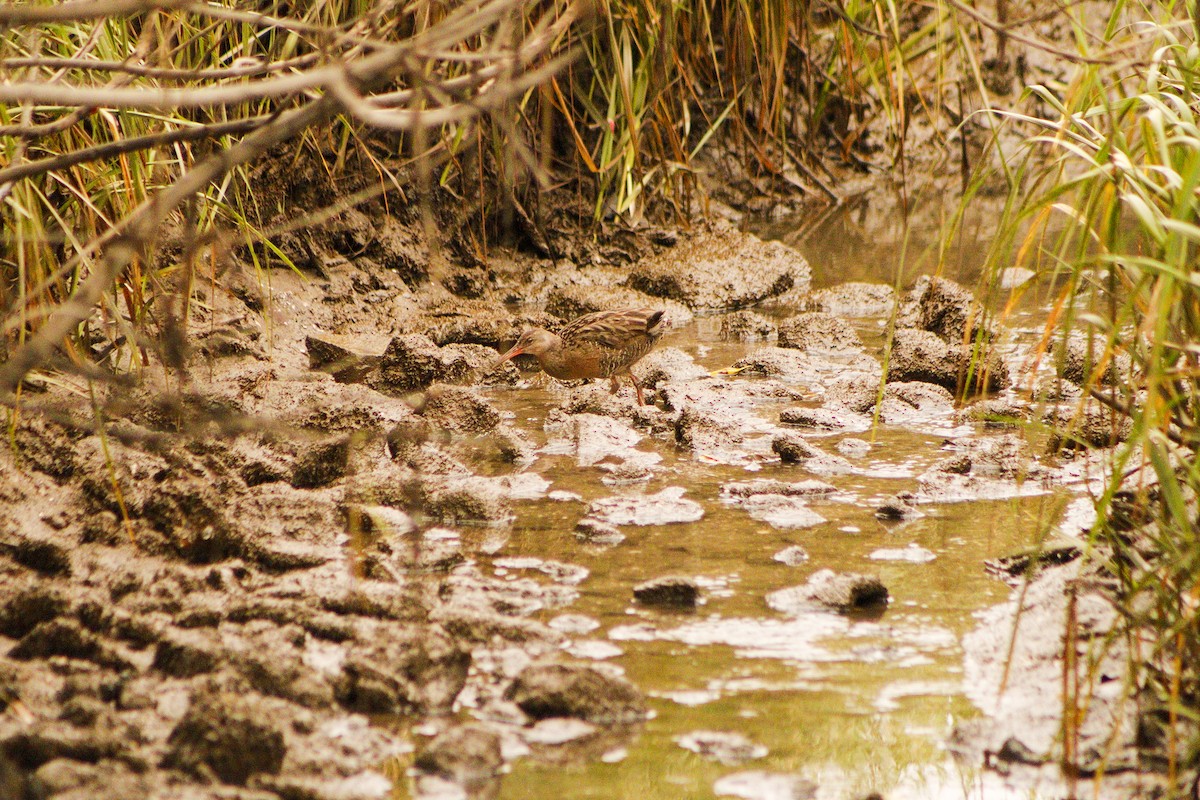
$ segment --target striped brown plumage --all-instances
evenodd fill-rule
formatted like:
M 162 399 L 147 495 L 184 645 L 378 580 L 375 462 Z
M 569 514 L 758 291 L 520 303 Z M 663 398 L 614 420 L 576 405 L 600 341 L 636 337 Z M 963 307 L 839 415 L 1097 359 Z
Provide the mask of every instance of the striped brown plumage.
M 663 311 L 643 308 L 629 308 L 586 314 L 567 324 L 556 334 L 541 328 L 534 328 L 524 331 L 513 347 L 501 356 L 496 365 L 523 353 L 534 355 L 545 372 L 557 379 L 610 378 L 613 392 L 618 388 L 617 375 L 627 374 L 634 386 L 639 405 L 644 404 L 643 392 L 630 368 L 653 347 L 665 328 Z

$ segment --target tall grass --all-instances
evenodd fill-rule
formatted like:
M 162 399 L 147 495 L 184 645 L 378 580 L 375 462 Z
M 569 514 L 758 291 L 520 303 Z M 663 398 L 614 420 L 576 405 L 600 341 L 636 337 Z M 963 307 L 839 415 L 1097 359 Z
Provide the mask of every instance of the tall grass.
M 1149 758 L 1162 760 L 1173 797 L 1192 790 L 1182 776 L 1200 766 L 1200 546 L 1197 500 L 1200 496 L 1200 260 L 1200 58 L 1194 25 L 1182 2 L 1143 7 L 1141 23 L 1127 26 L 1129 7 L 1119 4 L 1080 38 L 1080 56 L 1067 82 L 1057 86 L 1030 86 L 1027 96 L 1037 113 L 1002 112 L 1010 124 L 1028 129 L 1025 152 L 1010 162 L 1010 194 L 990 259 L 995 267 L 1028 266 L 1051 278 L 1057 294 L 1046 336 L 1083 335 L 1091 349 L 1091 369 L 1084 387 L 1086 395 L 1132 417 L 1132 436 L 1111 458 L 1105 490 L 1095 498 L 1100 521 L 1094 535 L 1113 550 L 1111 569 L 1119 580 L 1121 607 L 1133 636 L 1136 684 L 1145 686 L 1140 732 Z

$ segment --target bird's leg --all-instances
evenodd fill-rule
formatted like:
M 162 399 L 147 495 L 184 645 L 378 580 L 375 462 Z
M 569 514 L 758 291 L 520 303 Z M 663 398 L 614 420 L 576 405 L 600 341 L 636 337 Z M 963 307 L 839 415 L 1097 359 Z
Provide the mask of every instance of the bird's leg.
M 642 390 L 634 375 L 630 369 L 628 374 L 636 392 L 638 406 L 644 406 L 644 399 Z
M 619 384 L 616 375 L 610 377 L 610 394 L 616 394 L 619 388 Z

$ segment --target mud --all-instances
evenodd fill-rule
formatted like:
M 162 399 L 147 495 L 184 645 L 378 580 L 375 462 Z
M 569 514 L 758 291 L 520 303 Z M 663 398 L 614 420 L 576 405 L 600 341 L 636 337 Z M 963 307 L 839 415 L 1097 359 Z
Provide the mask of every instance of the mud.
M 564 631 L 530 616 L 576 603 L 588 572 L 565 562 L 509 557 L 485 575 L 478 560 L 501 549 L 520 504 L 545 495 L 550 483 L 522 467 L 541 457 L 567 456 L 613 492 L 578 509 L 574 534 L 599 547 L 617 547 L 640 526 L 684 525 L 706 514 L 684 485 L 633 494 L 622 490 L 670 472 L 647 438 L 673 443 L 693 463 L 786 468 L 788 477 L 726 483 L 720 501 L 774 529 L 800 530 L 824 521 L 808 503 L 835 490 L 812 476 L 849 475 L 872 445 L 862 440 L 827 449 L 818 438 L 829 431 L 865 432 L 874 418 L 914 427 L 955 414 L 955 391 L 1007 387 L 1011 367 L 997 349 L 982 377 L 964 378 L 973 332 L 987 342 L 997 335 L 967 290 L 944 281 L 925 281 L 905 297 L 886 389 L 880 394 L 881 347 L 864 341 L 848 318 L 891 312 L 892 289 L 853 283 L 809 295 L 809 266 L 797 252 L 721 225 L 669 236 L 648 232 L 632 247 L 637 258 L 564 263 L 518 254 L 483 277 L 461 265 L 439 274 L 418 225 L 389 217 L 377 224 L 352 212 L 310 243 L 286 242 L 307 272 L 272 269 L 267 293 L 236 282 L 196 288 L 197 328 L 208 331 L 183 372 L 144 368 L 136 391 L 107 387 L 102 418 L 77 392 L 50 389 L 11 421 L 12 445 L 0 454 L 0 682 L 32 713 L 0 715 L 0 789 L 17 798 L 383 798 L 393 791 L 387 769 L 411 762 L 417 785 L 432 793 L 443 784 L 485 797 L 514 759 L 598 758 L 635 734 L 648 709 L 641 690 L 611 671 L 567 660 Z M 528 323 L 554 327 L 575 314 L 615 304 L 660 305 L 674 324 L 767 301 L 790 303 L 794 316 L 777 321 L 744 309 L 721 317 L 722 335 L 754 348 L 724 373 L 712 373 L 679 347 L 662 347 L 636 365 L 651 404 L 637 407 L 630 386 L 561 385 L 511 363 L 492 369 L 495 357 Z M 920 504 L 1015 495 L 1065 479 L 1015 437 L 958 438 L 951 454 L 921 477 L 921 491 L 880 509 L 890 519 L 910 519 Z M 874 576 L 820 573 L 767 599 L 784 614 L 813 606 L 842 613 L 883 614 L 889 592 Z M 713 790 L 738 796 L 771 790 L 810 797 L 811 785 L 791 774 L 747 772 L 722 777 Z M 640 604 L 688 610 L 704 598 L 690 577 L 658 577 L 633 591 Z M 759 746 L 726 733 L 699 732 L 680 745 L 726 764 L 759 757 Z M 501 410 L 492 393 L 533 387 L 551 399 L 537 420 L 547 443 L 535 448 L 529 422 Z M 1087 449 L 1116 442 L 1111 417 L 1088 418 L 1063 440 Z M 974 414 L 1021 416 L 1015 400 L 1003 397 Z M 1051 750 L 1040 727 L 1020 743 L 1040 760 Z M 806 549 L 792 545 L 773 557 L 787 566 L 806 563 Z M 928 551 L 902 547 L 878 559 L 920 562 Z M 414 757 L 410 728 L 435 733 Z M 1002 752 L 996 727 L 979 750 Z M 995 667 L 984 657 L 977 668 L 984 684 Z M 377 725 L 380 714 L 405 725 Z

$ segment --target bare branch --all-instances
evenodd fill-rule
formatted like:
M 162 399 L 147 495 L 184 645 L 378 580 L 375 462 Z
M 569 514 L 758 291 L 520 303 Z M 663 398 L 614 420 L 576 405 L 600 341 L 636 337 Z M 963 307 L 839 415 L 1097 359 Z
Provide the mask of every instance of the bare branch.
M 0 185 L 35 175 L 66 168 L 74 165 L 181 142 L 190 142 L 230 135 L 244 134 L 272 119 L 274 115 L 261 115 L 237 121 L 170 130 L 138 137 L 120 140 L 66 153 L 59 156 L 21 164 L 0 170 Z

